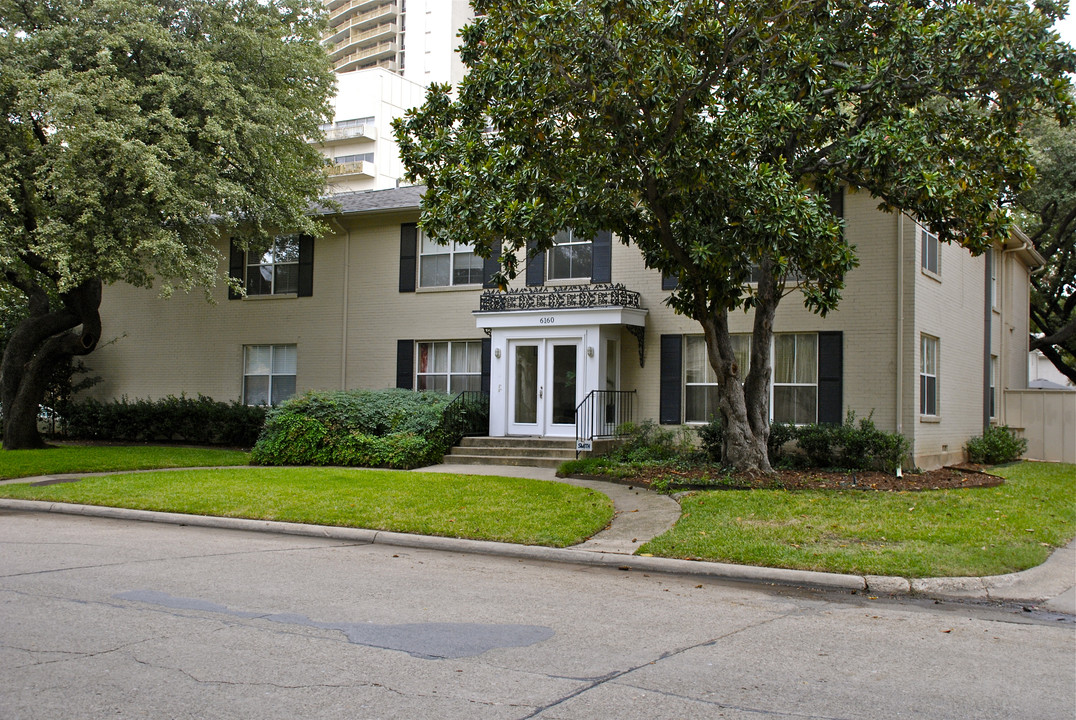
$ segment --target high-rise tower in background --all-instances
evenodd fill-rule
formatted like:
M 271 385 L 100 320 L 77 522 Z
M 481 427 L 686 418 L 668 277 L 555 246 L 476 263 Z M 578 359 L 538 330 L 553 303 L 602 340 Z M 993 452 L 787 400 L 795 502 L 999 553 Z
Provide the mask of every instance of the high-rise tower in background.
M 456 52 L 459 31 L 473 15 L 468 0 L 326 0 L 330 27 L 323 40 L 338 74 L 334 121 L 323 128 L 327 137 L 320 147 L 329 165 L 329 192 L 381 189 L 395 186 L 402 177 L 403 170 L 391 129 L 391 120 L 423 102 L 424 90 L 431 82 L 457 84 L 464 75 L 464 67 Z

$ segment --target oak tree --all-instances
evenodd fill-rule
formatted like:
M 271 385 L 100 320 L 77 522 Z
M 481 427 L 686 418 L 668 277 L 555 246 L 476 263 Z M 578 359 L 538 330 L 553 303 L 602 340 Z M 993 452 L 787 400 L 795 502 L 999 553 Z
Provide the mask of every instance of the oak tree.
M 27 312 L 6 343 L 0 374 L 4 448 L 41 447 L 35 419 L 49 370 L 95 350 L 104 329 L 99 310 L 103 286 L 116 282 L 158 287 L 164 292 L 211 286 L 221 280 L 221 257 L 215 243 L 224 233 L 241 239 L 263 238 L 275 228 L 313 231 L 307 208 L 322 192 L 324 179 L 320 154 L 304 140 L 317 136 L 319 124 L 328 116 L 334 77 L 320 40 L 324 9 L 318 0 L 0 0 L 0 282 L 18 291 Z

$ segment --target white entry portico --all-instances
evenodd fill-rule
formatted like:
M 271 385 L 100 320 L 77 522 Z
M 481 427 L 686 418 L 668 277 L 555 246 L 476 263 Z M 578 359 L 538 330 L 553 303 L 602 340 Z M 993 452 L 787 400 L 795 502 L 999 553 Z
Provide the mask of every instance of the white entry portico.
M 514 309 L 480 309 L 474 313 L 478 328 L 486 330 L 491 339 L 490 394 L 490 436 L 574 436 L 576 428 L 576 409 L 592 390 L 619 390 L 621 327 L 643 328 L 647 311 L 636 306 L 610 305 L 599 307 L 534 307 Z M 543 294 L 556 294 L 557 288 L 545 288 Z M 483 303 L 483 307 L 495 306 L 504 304 Z

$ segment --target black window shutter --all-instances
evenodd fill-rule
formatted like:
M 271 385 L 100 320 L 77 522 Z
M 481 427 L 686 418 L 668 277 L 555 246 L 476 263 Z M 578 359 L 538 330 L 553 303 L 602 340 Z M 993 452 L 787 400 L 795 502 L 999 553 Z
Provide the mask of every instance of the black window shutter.
M 545 251 L 538 253 L 531 257 L 531 253 L 534 247 L 535 243 L 529 241 L 527 245 L 528 251 L 528 258 L 526 274 L 526 282 L 527 286 L 544 286 Z
M 229 270 L 229 277 L 238 280 L 239 286 L 243 285 L 245 266 L 245 251 L 233 241 L 230 245 Z M 228 295 L 228 300 L 240 299 L 241 295 L 229 286 Z
M 837 218 L 844 218 L 844 187 L 839 188 L 830 195 L 829 202 L 831 211 Z
M 314 237 L 307 235 L 301 235 L 299 239 L 298 284 L 297 296 L 302 297 L 310 297 L 313 293 L 313 273 Z
M 492 281 L 492 276 L 501 270 L 499 258 L 501 253 L 501 244 L 497 243 L 492 250 L 490 257 L 483 259 L 483 288 L 492 288 L 497 287 Z
M 397 340 L 397 370 L 396 387 L 410 390 L 414 389 L 414 356 L 415 344 L 414 340 Z
M 611 283 L 611 231 L 599 231 L 592 241 L 592 283 Z
M 665 290 L 669 291 L 677 289 L 678 285 L 678 277 L 674 275 L 669 275 L 662 272 L 662 290 Z
M 664 424 L 680 424 L 682 416 L 681 404 L 682 392 L 682 352 L 683 342 L 682 335 L 660 335 L 660 378 L 659 423 Z
M 401 225 L 400 238 L 399 292 L 414 292 L 416 288 L 417 254 L 417 240 L 418 236 L 416 223 L 406 223 Z
M 489 396 L 491 385 L 491 378 L 492 350 L 490 337 L 482 340 L 481 353 L 481 391 Z
M 842 424 L 843 420 L 843 339 L 842 332 L 819 332 L 818 337 L 818 423 Z

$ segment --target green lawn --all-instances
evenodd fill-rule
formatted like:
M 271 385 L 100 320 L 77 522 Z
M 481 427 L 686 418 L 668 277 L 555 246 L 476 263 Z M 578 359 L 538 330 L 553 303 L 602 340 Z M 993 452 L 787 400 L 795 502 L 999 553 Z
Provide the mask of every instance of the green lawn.
M 42 450 L 0 450 L 0 479 L 56 474 L 119 471 L 139 469 L 158 469 L 182 467 L 233 466 L 249 464 L 249 453 L 230 450 L 192 447 L 66 445 Z
M 0 496 L 205 515 L 248 518 L 376 529 L 402 532 L 561 547 L 577 544 L 606 527 L 613 515 L 612 503 L 605 494 L 560 483 L 513 478 L 339 468 L 244 468 L 189 470 L 92 477 L 74 483 L 35 487 L 25 484 L 0 485 Z
M 1053 549 L 1068 542 L 1076 533 L 1076 465 L 1021 462 L 992 469 L 1008 481 L 1000 487 L 890 494 L 859 491 L 702 491 L 683 498 L 683 514 L 674 529 L 641 546 L 638 553 L 677 558 L 695 558 L 742 564 L 862 574 L 896 575 L 910 577 L 995 575 L 1022 570 L 1042 563 Z

